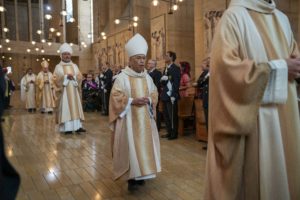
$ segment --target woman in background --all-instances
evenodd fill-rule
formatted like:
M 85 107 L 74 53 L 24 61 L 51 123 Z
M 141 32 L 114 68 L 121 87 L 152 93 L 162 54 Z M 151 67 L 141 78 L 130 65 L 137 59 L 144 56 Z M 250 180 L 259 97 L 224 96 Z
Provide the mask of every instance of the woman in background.
M 190 86 L 190 80 L 191 82 L 190 73 L 190 64 L 188 62 L 184 61 L 182 61 L 181 63 L 180 61 L 181 75 L 180 85 L 179 89 L 180 97 L 184 97 L 188 96 L 188 94 L 187 90 Z

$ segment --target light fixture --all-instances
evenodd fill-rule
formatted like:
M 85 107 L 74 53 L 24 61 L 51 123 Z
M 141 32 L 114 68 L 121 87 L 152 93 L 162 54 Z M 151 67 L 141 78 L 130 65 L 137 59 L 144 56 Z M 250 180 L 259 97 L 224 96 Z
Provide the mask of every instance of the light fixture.
M 73 17 L 72 16 L 69 20 L 69 22 L 73 23 L 74 21 L 75 23 L 75 18 Z
M 88 33 L 87 38 L 90 38 L 88 39 L 92 38 L 92 34 L 90 33 Z
M 9 39 L 5 39 L 5 42 L 8 43 L 11 41 Z
M 107 34 L 105 32 L 101 32 L 102 37 L 103 36 Z
M 105 35 L 102 37 L 105 41 L 107 38 L 107 36 Z
M 43 56 L 42 60 L 44 61 L 45 59 Z
M 0 43 L 0 48 L 2 48 L 2 45 Z
M 9 60 L 12 60 L 12 57 L 9 57 Z
M 50 42 L 47 43 L 49 47 L 50 46 L 53 44 Z
M 49 11 L 51 11 L 51 6 L 47 5 L 49 6 L 46 6 L 46 9 Z
M 55 30 L 56 29 L 52 27 L 48 30 L 53 33 Z
M 27 49 L 27 52 L 30 53 L 31 51 L 31 49 Z
M 41 42 L 44 43 L 47 41 L 44 39 L 42 39 Z
M 62 33 L 58 32 L 57 31 L 56 36 L 60 37 L 58 36 L 61 36 L 61 34 Z
M 85 42 L 81 42 L 81 45 L 85 45 Z
M 52 19 L 52 15 L 48 14 L 47 15 L 46 13 L 45 18 L 48 20 Z
M 8 47 L 7 50 L 10 51 L 11 51 L 11 47 Z
M 64 9 L 62 12 L 61 10 L 61 15 L 66 16 L 67 14 L 67 13 Z
M 169 9 L 168 14 L 173 14 L 173 11 L 177 11 L 179 8 L 179 7 L 178 3 L 182 3 L 184 1 L 182 0 L 160 0 L 161 1 L 168 3 L 169 3 Z M 159 0 L 155 0 L 152 0 L 152 4 L 153 6 L 157 6 L 159 4 Z
M 48 62 L 50 62 L 50 59 L 47 59 Z
M 71 46 L 73 46 L 73 43 L 68 44 Z
M 136 16 L 134 16 L 133 19 L 133 21 L 137 22 L 139 18 Z
M 132 7 L 132 1 L 134 0 L 129 0 L 129 9 L 128 14 L 127 16 L 123 16 L 115 19 L 114 22 L 116 24 L 120 24 L 122 19 L 123 20 L 124 20 L 128 22 L 128 30 L 131 31 L 132 29 L 132 27 L 137 27 L 137 22 L 139 19 L 139 17 L 134 15 L 133 14 L 132 9 L 133 5 Z
M 36 61 L 39 62 L 39 59 L 37 57 Z
M 35 51 L 39 51 L 39 48 L 37 47 L 36 46 Z
M 0 6 L 0 12 L 4 12 L 5 10 L 6 9 L 2 6 Z
M 41 49 L 41 53 L 44 53 L 45 51 L 42 45 Z
M 85 47 L 83 48 L 87 48 L 87 45 L 86 44 L 82 45 Z
M 41 35 L 40 34 L 43 32 L 41 30 L 37 30 L 37 34 Z
M 5 59 L 5 56 L 2 56 L 2 59 Z
M 5 32 L 9 32 L 9 29 L 6 27 L 4 27 L 3 30 Z
M 57 50 L 57 53 L 60 53 L 60 50 Z
M 177 11 L 178 9 L 178 5 L 176 4 L 175 3 L 172 7 L 173 11 Z
M 34 45 L 37 43 L 34 41 L 31 42 L 33 46 Z

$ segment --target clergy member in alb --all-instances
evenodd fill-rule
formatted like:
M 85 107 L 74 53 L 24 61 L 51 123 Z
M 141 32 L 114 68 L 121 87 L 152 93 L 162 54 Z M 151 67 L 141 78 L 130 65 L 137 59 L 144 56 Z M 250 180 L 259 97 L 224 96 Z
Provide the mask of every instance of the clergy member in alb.
M 37 95 L 38 103 L 41 108 L 41 112 L 43 113 L 47 113 L 52 114 L 55 106 L 54 91 L 53 75 L 49 70 L 49 64 L 46 60 L 41 63 L 42 69 L 42 70 L 37 76 Z
M 74 130 L 78 133 L 86 131 L 82 126 L 82 121 L 84 120 L 84 116 L 82 107 L 81 100 L 79 93 L 79 88 L 81 84 L 82 79 L 82 75 L 77 65 L 71 61 L 71 56 L 73 52 L 72 48 L 69 44 L 65 43 L 60 46 L 61 62 L 55 67 L 54 74 L 54 80 L 57 88 L 57 92 L 58 104 L 57 102 L 58 107 L 57 118 L 59 126 L 59 131 L 67 134 L 71 134 Z
M 32 68 L 28 68 L 27 72 L 21 81 L 21 99 L 26 102 L 24 103 L 26 104 L 25 106 L 29 113 L 30 112 L 35 112 L 36 110 L 36 82 L 36 76 L 37 75 L 33 74 Z
M 300 200 L 300 123 L 296 91 L 296 78 L 300 77 L 300 60 L 297 45 L 294 39 L 288 18 L 276 8 L 274 0 L 232 0 L 228 10 L 224 14 L 218 25 L 212 47 L 210 76 L 209 99 L 209 138 L 206 176 L 205 199 L 216 200 L 259 200 L 291 200 Z
M 159 137 L 154 117 L 158 96 L 156 87 L 145 69 L 145 63 L 148 46 L 146 40 L 139 34 L 137 34 L 129 40 L 125 47 L 129 57 L 129 66 L 124 69 L 118 76 L 115 81 L 110 95 L 109 114 L 110 127 L 112 128 L 113 132 L 112 140 L 113 144 L 112 148 L 113 152 L 113 166 L 114 180 L 124 176 L 128 181 L 128 191 L 136 190 L 139 186 L 145 184 L 144 180 L 156 177 L 157 173 L 161 171 L 160 156 L 160 150 Z

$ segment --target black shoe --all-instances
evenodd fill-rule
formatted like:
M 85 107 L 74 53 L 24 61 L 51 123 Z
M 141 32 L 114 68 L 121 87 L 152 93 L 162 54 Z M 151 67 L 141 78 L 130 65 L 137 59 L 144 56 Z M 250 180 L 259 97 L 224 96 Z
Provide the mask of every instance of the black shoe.
M 72 131 L 68 131 L 64 132 L 65 134 L 66 135 L 72 134 Z
M 168 134 L 164 134 L 166 135 L 162 135 L 161 138 L 168 138 L 172 135 Z
M 44 114 L 46 112 L 42 111 L 41 110 L 41 114 Z
M 31 113 L 32 111 L 32 109 L 28 109 L 28 112 Z
M 53 114 L 53 111 L 49 111 L 48 114 Z
M 138 186 L 136 181 L 132 179 L 128 180 L 128 191 L 132 192 L 138 189 Z
M 86 130 L 82 128 L 78 128 L 80 129 L 76 130 L 76 133 L 86 132 Z
M 179 138 L 176 136 L 171 136 L 167 138 L 169 139 L 167 140 L 173 140 Z
M 145 184 L 145 180 L 136 180 L 136 183 L 140 186 L 146 185 Z
M 5 122 L 5 119 L 3 118 L 1 118 L 1 122 Z

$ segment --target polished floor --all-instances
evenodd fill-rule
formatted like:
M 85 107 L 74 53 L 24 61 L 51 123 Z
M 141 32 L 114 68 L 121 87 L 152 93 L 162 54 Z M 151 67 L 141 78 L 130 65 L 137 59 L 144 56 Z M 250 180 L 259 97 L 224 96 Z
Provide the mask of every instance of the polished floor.
M 88 132 L 82 135 L 65 135 L 58 133 L 54 115 L 48 115 L 38 113 L 32 114 L 23 109 L 18 97 L 18 93 L 16 93 L 12 102 L 13 108 L 5 113 L 5 121 L 3 125 L 5 135 L 6 147 L 6 152 L 10 160 L 21 176 L 21 185 L 17 199 L 20 200 L 59 200 L 112 199 L 119 200 L 124 199 L 159 200 L 170 199 L 174 200 L 178 199 L 191 200 L 202 199 L 203 192 L 206 150 L 201 149 L 205 144 L 195 140 L 195 135 L 191 134 L 172 141 L 161 139 L 162 170 L 156 179 L 150 180 L 137 191 L 131 193 L 127 191 L 127 184 L 124 180 L 112 181 L 112 161 L 110 147 L 110 132 L 108 128 L 108 118 L 102 116 L 98 113 L 85 113 L 86 119 L 84 125 Z M 165 134 L 164 130 L 159 134 Z

